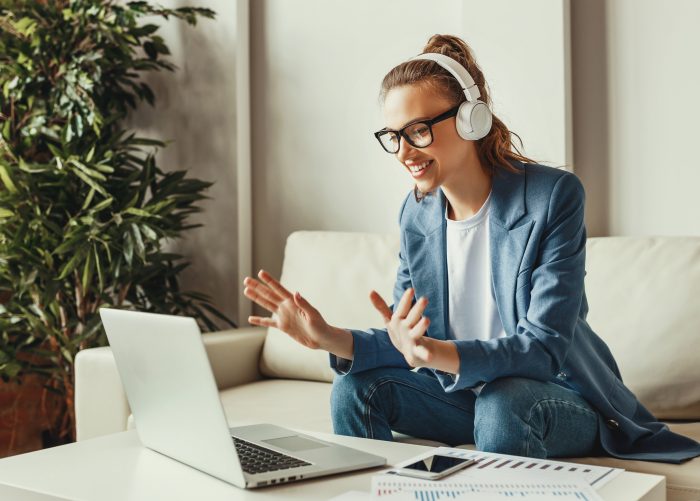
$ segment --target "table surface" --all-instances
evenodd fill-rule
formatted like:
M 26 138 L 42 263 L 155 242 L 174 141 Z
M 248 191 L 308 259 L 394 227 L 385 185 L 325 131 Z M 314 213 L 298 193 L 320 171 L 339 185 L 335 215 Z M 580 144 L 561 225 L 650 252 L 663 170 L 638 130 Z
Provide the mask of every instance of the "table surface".
M 325 500 L 351 490 L 370 492 L 371 477 L 387 467 L 369 469 L 254 490 L 240 489 L 146 448 L 142 446 L 135 431 L 131 430 L 53 448 L 11 457 L 0 460 L 0 499 L 12 499 L 18 501 L 44 501 L 55 500 L 98 501 L 149 500 L 190 501 L 194 499 L 205 499 L 213 501 L 272 500 L 284 499 Z M 665 501 L 665 476 L 624 472 L 597 491 L 606 500 L 630 500 Z M 386 457 L 390 466 L 426 451 L 432 447 L 401 443 L 386 442 L 305 431 L 307 434 Z

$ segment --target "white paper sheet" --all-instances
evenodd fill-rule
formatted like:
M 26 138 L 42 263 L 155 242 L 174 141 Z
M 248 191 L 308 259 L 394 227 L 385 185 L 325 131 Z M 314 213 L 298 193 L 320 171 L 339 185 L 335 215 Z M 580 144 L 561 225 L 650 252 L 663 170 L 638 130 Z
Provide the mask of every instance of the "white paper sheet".
M 503 479 L 508 479 L 513 475 L 523 473 L 533 478 L 538 478 L 546 474 L 558 476 L 564 475 L 581 480 L 597 489 L 601 487 L 621 473 L 624 469 L 588 465 L 552 460 L 536 459 L 500 454 L 445 447 L 439 447 L 396 465 L 397 468 L 406 465 L 433 454 L 440 454 L 468 458 L 477 461 L 476 465 L 460 471 L 447 478 L 452 478 L 464 476 L 472 478 L 480 478 L 483 473 L 494 472 L 501 474 Z

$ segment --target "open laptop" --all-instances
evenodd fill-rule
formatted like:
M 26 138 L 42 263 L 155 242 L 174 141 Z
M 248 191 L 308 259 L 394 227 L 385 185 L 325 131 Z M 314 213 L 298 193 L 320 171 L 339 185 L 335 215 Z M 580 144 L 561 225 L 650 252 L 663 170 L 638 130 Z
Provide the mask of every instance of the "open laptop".
M 229 428 L 197 324 L 193 318 L 101 308 L 100 313 L 141 441 L 146 447 L 241 488 L 254 488 L 365 468 L 386 465 L 385 458 L 321 440 L 270 424 L 260 424 Z

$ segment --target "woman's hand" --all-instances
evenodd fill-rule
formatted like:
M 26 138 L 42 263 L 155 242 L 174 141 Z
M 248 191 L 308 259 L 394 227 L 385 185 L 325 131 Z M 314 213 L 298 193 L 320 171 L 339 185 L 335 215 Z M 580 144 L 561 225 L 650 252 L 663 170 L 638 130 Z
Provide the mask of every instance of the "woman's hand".
M 352 360 L 353 346 L 352 336 L 349 331 L 329 326 L 320 313 L 297 292 L 293 294 L 284 287 L 268 273 L 262 270 L 258 274 L 259 281 L 248 276 L 244 280 L 244 295 L 259 305 L 272 313 L 272 317 L 249 316 L 248 320 L 251 324 L 264 327 L 274 327 L 284 332 L 297 342 L 311 349 L 323 349 L 343 358 Z
M 409 288 L 404 293 L 397 307 L 393 313 L 381 296 L 375 291 L 370 292 L 370 299 L 372 303 L 382 316 L 383 320 L 393 344 L 404 356 L 408 364 L 413 367 L 426 366 L 434 359 L 434 346 L 429 338 L 424 336 L 430 323 L 429 317 L 422 316 L 428 302 L 427 298 L 423 297 L 417 300 L 415 304 L 411 307 L 414 292 L 413 288 Z

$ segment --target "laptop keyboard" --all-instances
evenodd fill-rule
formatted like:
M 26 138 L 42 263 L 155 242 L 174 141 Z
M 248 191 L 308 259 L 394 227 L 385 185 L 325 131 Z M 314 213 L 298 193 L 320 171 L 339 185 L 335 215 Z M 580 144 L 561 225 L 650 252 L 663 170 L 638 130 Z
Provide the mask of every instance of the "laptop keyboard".
M 281 470 L 310 465 L 311 463 L 256 445 L 236 437 L 232 437 L 242 468 L 246 473 L 253 474 Z

